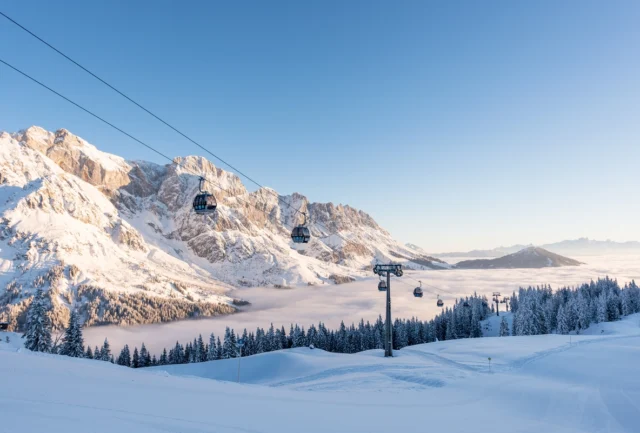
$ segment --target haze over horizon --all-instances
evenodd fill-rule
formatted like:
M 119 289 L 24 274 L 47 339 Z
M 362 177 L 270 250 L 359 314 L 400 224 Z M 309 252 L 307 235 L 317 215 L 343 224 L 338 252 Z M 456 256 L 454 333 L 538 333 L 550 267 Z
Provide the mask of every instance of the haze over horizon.
M 399 240 L 418 245 L 430 252 L 465 251 L 517 244 L 543 244 L 584 237 L 622 241 L 640 239 L 637 163 L 640 159 L 638 115 L 640 111 L 640 61 L 635 53 L 640 40 L 640 3 L 629 1 L 616 2 L 616 8 L 599 2 L 467 3 L 465 8 L 411 1 L 401 8 L 378 2 L 304 4 L 289 2 L 265 5 L 199 4 L 189 7 L 162 0 L 152 9 L 134 4 L 111 5 L 71 1 L 62 6 L 43 1 L 29 0 L 3 5 L 2 11 L 256 179 L 283 194 L 299 191 L 313 201 L 344 203 L 365 211 Z M 207 155 L 1 17 L 2 58 L 170 155 Z M 0 70 L 0 129 L 13 132 L 35 124 L 50 130 L 66 128 L 105 151 L 131 159 L 159 160 L 153 154 L 1 65 Z

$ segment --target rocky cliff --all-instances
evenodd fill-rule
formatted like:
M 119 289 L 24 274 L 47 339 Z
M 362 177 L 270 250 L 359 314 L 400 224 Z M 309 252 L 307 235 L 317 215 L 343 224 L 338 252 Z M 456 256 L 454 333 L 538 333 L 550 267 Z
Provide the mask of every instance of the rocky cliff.
M 440 269 L 448 266 L 397 242 L 367 214 L 351 207 L 329 203 L 311 203 L 302 194 L 281 195 L 267 188 L 249 192 L 237 176 L 215 166 L 205 158 L 192 156 L 177 159 L 165 166 L 141 161 L 128 161 L 102 151 L 64 129 L 52 132 L 32 127 L 14 134 L 0 132 L 0 291 L 0 319 L 9 319 L 18 327 L 34 291 L 38 286 L 47 288 L 59 322 L 64 322 L 69 308 L 81 308 L 89 324 L 110 323 L 147 323 L 201 315 L 222 314 L 234 312 L 233 287 L 252 285 L 287 285 L 343 282 L 364 275 L 374 261 L 403 261 L 408 267 Z M 214 216 L 196 215 L 190 208 L 201 175 L 212 182 L 207 187 L 218 199 L 218 210 Z M 303 221 L 298 211 L 307 213 L 313 238 L 309 244 L 302 246 L 291 244 L 289 228 Z

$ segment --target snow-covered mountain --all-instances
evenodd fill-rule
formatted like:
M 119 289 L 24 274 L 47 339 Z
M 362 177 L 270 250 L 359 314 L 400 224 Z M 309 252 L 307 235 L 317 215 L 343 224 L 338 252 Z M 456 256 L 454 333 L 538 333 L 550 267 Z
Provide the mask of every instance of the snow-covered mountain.
M 590 255 L 625 254 L 640 254 L 640 242 L 636 241 L 618 242 L 610 240 L 600 241 L 587 238 L 580 238 L 578 239 L 568 240 L 540 245 L 539 247 L 558 254 L 565 255 L 573 255 L 577 256 Z M 500 257 L 507 254 L 512 254 L 532 245 L 518 244 L 506 247 L 502 246 L 487 250 L 474 250 L 463 252 L 452 252 L 432 254 L 437 257 L 443 258 L 458 257 L 471 257 L 475 258 L 484 257 Z
M 36 126 L 14 134 L 0 132 L 0 288 L 0 320 L 7 319 L 19 329 L 34 290 L 39 287 L 47 288 L 54 307 L 54 321 L 59 325 L 65 322 L 71 307 L 80 307 L 87 324 L 116 323 L 126 324 L 159 322 L 201 315 L 224 314 L 234 312 L 233 286 L 316 284 L 350 281 L 369 272 L 371 263 L 394 261 L 416 268 L 447 268 L 448 264 L 427 257 L 420 252 L 398 243 L 366 213 L 348 206 L 309 202 L 302 194 L 280 196 L 272 190 L 247 191 L 238 177 L 217 167 L 203 157 L 176 158 L 172 164 L 162 165 L 140 161 L 128 161 L 102 151 L 64 129 L 51 133 Z M 220 184 L 223 190 L 213 190 L 219 203 L 217 215 L 204 217 L 191 212 L 191 202 L 198 189 L 199 175 Z M 302 222 L 295 210 L 308 212 L 313 239 L 309 244 L 302 247 L 291 244 L 289 227 Z
M 568 266 L 579 266 L 581 262 L 559 255 L 538 247 L 527 247 L 515 253 L 506 255 L 502 257 L 494 259 L 482 259 L 461 261 L 454 266 L 459 269 L 501 269 L 524 268 L 538 268 Z

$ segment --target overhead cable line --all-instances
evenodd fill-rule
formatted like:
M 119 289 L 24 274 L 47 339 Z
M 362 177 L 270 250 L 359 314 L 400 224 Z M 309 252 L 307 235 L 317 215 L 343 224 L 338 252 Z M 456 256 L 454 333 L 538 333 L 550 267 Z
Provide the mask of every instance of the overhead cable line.
M 30 75 L 7 62 L 0 58 L 0 62 L 26 78 L 37 84 L 102 122 L 162 157 L 175 164 L 175 160 L 172 158 L 132 135 L 88 109 L 72 100 L 48 86 Z M 200 174 L 190 171 L 183 166 L 182 169 L 189 174 L 203 178 L 205 182 L 209 183 L 221 190 L 229 193 L 231 197 L 242 203 L 252 206 L 256 209 L 270 216 L 270 212 L 261 208 L 256 205 L 240 199 L 230 191 L 226 189 L 216 182 L 206 178 Z M 330 233 L 324 233 L 325 238 L 335 234 L 346 242 L 356 245 L 354 242 L 347 239 L 337 232 L 333 233 L 327 230 Z M 290 228 L 294 227 L 281 222 L 283 226 Z
M 241 175 L 261 189 L 261 195 L 263 190 L 266 190 L 274 195 L 281 201 L 297 213 L 304 214 L 284 200 L 281 196 L 274 191 L 266 188 L 261 184 L 228 162 L 217 155 L 183 132 L 133 99 L 81 64 L 42 38 L 1 11 L 0 12 L 1 15 L 14 24 L 78 67 L 141 109 L 204 151 L 236 172 Z
M 260 183 L 230 163 L 208 149 L 182 131 L 165 120 L 84 66 L 3 12 L 0 10 L 0 15 L 69 61 L 79 68 L 93 77 L 166 126 L 239 174 L 260 188 L 261 197 L 265 190 L 273 195 L 281 202 L 298 214 L 306 214 L 294 207 L 274 191 L 265 187 Z M 159 155 L 173 162 L 173 159 L 155 149 L 109 122 L 47 86 L 30 76 L 7 63 L 2 61 L 6 65 L 72 104 L 108 125 Z M 325 237 L 335 235 L 348 243 L 356 244 L 352 241 L 346 238 L 337 231 L 333 233 L 327 229 L 327 227 L 316 221 L 316 225 L 325 229 Z M 206 181 L 215 185 L 221 190 L 225 189 L 207 179 Z M 266 213 L 266 211 L 253 205 L 257 209 Z
M 171 129 L 197 146 L 201 149 L 244 177 L 251 182 L 259 187 L 261 197 L 265 190 L 273 195 L 281 202 L 298 214 L 306 215 L 305 213 L 294 207 L 274 191 L 265 187 L 254 179 L 243 172 L 202 145 L 136 101 L 69 56 L 30 30 L 1 11 L 0 14 L 12 23 L 32 36 L 99 81 L 135 105 Z M 346 242 L 354 244 L 354 243 L 337 232 L 332 233 L 322 224 L 315 222 L 316 225 L 324 228 L 329 234 L 325 233 L 325 237 L 335 234 Z M 62 96 L 54 92 L 65 99 L 87 112 L 84 108 Z M 139 141 L 118 128 L 117 129 L 121 132 L 139 142 Z M 159 151 L 153 151 L 159 154 Z M 147 147 L 149 147 L 145 144 L 141 143 Z M 165 154 L 161 156 L 167 157 Z
M 0 62 L 8 67 L 61 98 L 114 129 L 162 157 L 173 163 L 176 163 L 174 159 L 165 154 L 127 132 L 93 112 L 65 96 L 43 83 L 26 73 L 5 61 L 0 58 Z M 270 214 L 264 209 L 260 208 L 256 205 L 240 199 L 229 190 L 223 187 L 218 183 L 206 178 L 200 174 L 192 172 L 179 164 L 175 164 L 186 172 L 195 176 L 201 177 L 206 182 L 229 194 L 233 198 L 242 203 L 252 206 L 258 210 L 268 215 Z M 286 223 L 282 223 L 284 227 L 288 227 Z

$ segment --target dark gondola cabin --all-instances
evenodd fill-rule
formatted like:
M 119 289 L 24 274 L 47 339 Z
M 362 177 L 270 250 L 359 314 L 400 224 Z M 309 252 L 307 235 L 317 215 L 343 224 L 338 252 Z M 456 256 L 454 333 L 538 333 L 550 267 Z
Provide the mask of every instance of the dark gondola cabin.
M 437 306 L 439 307 L 443 307 L 444 304 L 442 300 L 440 299 L 438 299 L 437 302 Z
M 215 197 L 211 194 L 206 192 L 204 192 L 197 195 L 194 199 L 193 203 L 193 207 L 194 211 L 198 214 L 208 214 L 215 213 L 217 204 Z
M 416 287 L 413 292 L 414 297 L 419 297 L 419 298 L 423 297 L 423 291 L 420 287 Z
M 291 237 L 294 243 L 308 243 L 311 237 L 309 228 L 304 226 L 297 226 L 292 230 Z
M 198 214 L 211 214 L 216 212 L 217 202 L 214 195 L 210 193 L 203 189 L 204 184 L 206 179 L 202 177 L 199 180 L 199 192 L 196 196 L 193 201 L 193 210 Z
M 387 285 L 385 281 L 379 281 L 378 288 L 379 291 L 386 291 L 387 289 Z

